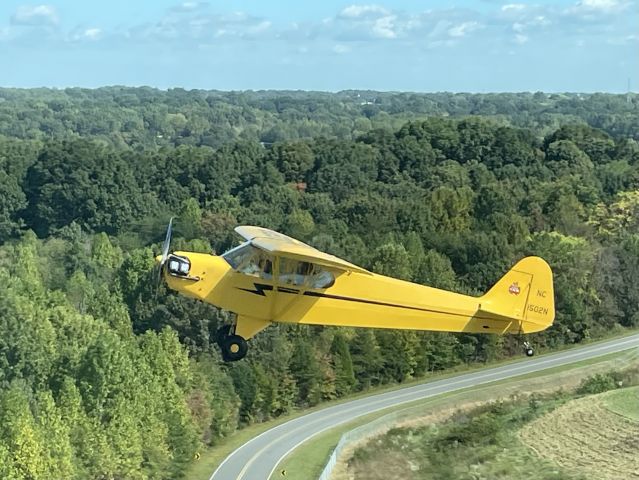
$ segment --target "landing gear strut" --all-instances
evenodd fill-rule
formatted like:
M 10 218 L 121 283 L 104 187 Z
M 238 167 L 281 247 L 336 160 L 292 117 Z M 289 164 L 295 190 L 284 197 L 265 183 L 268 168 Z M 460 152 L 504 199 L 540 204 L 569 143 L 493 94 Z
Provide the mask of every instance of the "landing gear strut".
M 524 341 L 523 344 L 524 352 L 527 357 L 531 357 L 534 356 L 534 350 L 530 343 L 528 341 Z
M 244 358 L 248 351 L 248 342 L 242 337 L 231 333 L 231 325 L 224 325 L 217 330 L 217 342 L 222 352 L 222 357 L 225 362 L 232 362 L 240 360 Z

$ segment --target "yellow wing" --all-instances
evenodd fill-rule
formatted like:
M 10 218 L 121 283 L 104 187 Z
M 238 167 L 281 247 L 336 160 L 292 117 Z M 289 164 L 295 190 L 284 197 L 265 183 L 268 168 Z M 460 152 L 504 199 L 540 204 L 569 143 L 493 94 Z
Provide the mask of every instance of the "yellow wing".
M 247 240 L 253 245 L 258 248 L 278 256 L 304 261 L 336 269 L 361 273 L 371 274 L 363 268 L 350 263 L 337 257 L 320 251 L 304 243 L 280 233 L 265 228 L 253 226 L 240 226 L 235 228 L 236 232 Z

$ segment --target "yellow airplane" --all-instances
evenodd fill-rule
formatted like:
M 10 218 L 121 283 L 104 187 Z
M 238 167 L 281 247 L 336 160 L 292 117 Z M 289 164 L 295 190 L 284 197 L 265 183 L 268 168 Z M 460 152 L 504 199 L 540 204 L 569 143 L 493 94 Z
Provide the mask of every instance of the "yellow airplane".
M 225 361 L 241 360 L 248 351 L 247 341 L 274 322 L 319 325 L 501 334 L 525 334 L 542 331 L 552 325 L 555 315 L 552 271 L 547 263 L 539 257 L 527 257 L 521 260 L 509 271 L 483 296 L 475 297 L 429 287 L 376 274 L 275 231 L 255 226 L 239 226 L 234 230 L 247 241 L 220 256 L 180 251 L 169 253 L 172 224 L 171 220 L 161 254 L 156 259 L 168 287 L 182 294 L 211 304 L 236 314 L 235 324 L 222 327 L 218 333 L 218 343 Z M 525 355 L 532 356 L 535 352 L 528 342 L 524 342 Z

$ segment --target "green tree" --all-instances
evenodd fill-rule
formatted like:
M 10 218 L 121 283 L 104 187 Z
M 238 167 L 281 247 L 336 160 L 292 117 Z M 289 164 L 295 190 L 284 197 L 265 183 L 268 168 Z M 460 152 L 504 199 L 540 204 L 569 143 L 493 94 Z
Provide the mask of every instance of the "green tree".
M 355 384 L 356 380 L 354 375 L 353 364 L 346 340 L 340 332 L 335 334 L 331 348 L 333 359 L 333 365 L 335 373 L 335 385 L 337 396 L 343 396 L 349 393 Z
M 27 206 L 27 200 L 25 195 L 19 185 L 17 179 L 3 170 L 0 170 L 0 244 L 12 237 L 16 235 L 22 226 L 21 220 L 19 216 L 20 211 Z
M 37 162 L 29 168 L 25 181 L 25 190 L 29 203 L 25 218 L 28 226 L 33 229 L 41 236 L 47 235 L 54 230 L 76 221 L 87 228 L 112 233 L 119 232 L 133 221 L 149 211 L 137 184 L 131 167 L 114 152 L 110 152 L 98 144 L 84 140 L 49 143 L 38 157 Z
M 397 278 L 408 280 L 411 278 L 411 272 L 413 268 L 412 264 L 412 260 L 403 245 L 391 243 L 380 246 L 376 250 L 373 259 L 373 270 L 379 274 L 391 276 Z
M 0 444 L 8 450 L 4 457 L 5 464 L 0 467 L 0 469 L 9 472 L 15 473 L 17 478 L 52 478 L 56 471 L 51 464 L 52 460 L 47 451 L 46 442 L 47 442 L 32 413 L 27 393 L 15 382 L 12 386 L 0 393 Z
M 301 337 L 297 337 L 294 341 L 294 346 L 290 362 L 290 369 L 298 389 L 298 403 L 303 405 L 312 406 L 317 404 L 320 400 L 320 391 L 321 373 L 320 366 L 312 345 L 309 341 Z
M 314 163 L 314 156 L 312 151 L 307 143 L 297 142 L 295 143 L 287 143 L 275 144 L 269 153 L 269 157 L 274 160 L 279 171 L 283 173 L 286 181 L 291 182 L 303 182 L 307 173 L 312 167 Z

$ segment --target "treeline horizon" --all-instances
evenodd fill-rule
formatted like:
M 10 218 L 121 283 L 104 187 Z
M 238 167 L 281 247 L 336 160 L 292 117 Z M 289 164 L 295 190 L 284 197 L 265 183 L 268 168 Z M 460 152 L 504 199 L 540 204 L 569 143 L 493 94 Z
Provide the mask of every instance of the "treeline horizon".
M 148 148 L 184 145 L 219 147 L 238 140 L 260 141 L 269 144 L 281 141 L 326 137 L 352 140 L 375 128 L 398 129 L 407 121 L 420 120 L 433 116 L 460 118 L 471 116 L 483 116 L 503 125 L 532 129 L 545 136 L 563 125 L 581 124 L 604 130 L 614 137 L 628 137 L 639 139 L 638 94 L 519 92 L 515 93 L 385 92 L 366 90 L 346 90 L 334 93 L 328 92 L 272 90 L 252 91 L 187 90 L 180 88 L 162 90 L 150 87 L 111 86 L 98 88 L 32 89 L 0 88 L 0 135 L 25 139 L 93 138 L 116 147 Z
M 556 320 L 551 329 L 528 338 L 540 349 L 573 344 L 639 326 L 639 290 L 639 144 L 633 136 L 595 129 L 582 119 L 566 126 L 535 120 L 537 127 L 518 127 L 503 118 L 441 115 L 337 135 L 289 139 L 266 144 L 258 136 L 225 140 L 220 146 L 169 143 L 162 145 L 113 141 L 122 131 L 34 135 L 48 120 L 54 133 L 62 115 L 74 125 L 94 120 L 65 103 L 50 117 L 50 92 L 29 91 L 30 98 L 12 98 L 14 112 L 26 112 L 28 128 L 7 136 L 5 101 L 0 107 L 0 209 L 0 279 L 5 287 L 0 299 L 0 477 L 5 478 L 178 478 L 199 450 L 233 433 L 237 428 L 380 385 L 401 382 L 459 365 L 521 355 L 520 338 L 486 335 L 274 325 L 255 337 L 245 361 L 223 365 L 214 337 L 218 326 L 232 319 L 228 313 L 157 287 L 154 263 L 170 216 L 177 216 L 174 249 L 221 253 L 239 243 L 232 229 L 242 223 L 273 228 L 378 273 L 473 295 L 482 294 L 521 257 L 536 254 L 548 260 L 555 274 Z M 636 123 L 638 114 L 618 108 L 613 95 L 603 117 L 616 126 Z M 117 126 L 129 115 L 114 105 L 101 111 L 101 124 Z M 311 117 L 283 119 L 262 113 L 295 133 Z M 131 138 L 152 138 L 147 125 Z M 189 95 L 174 108 L 185 109 L 194 101 Z M 356 110 L 348 118 L 352 125 L 364 116 Z M 313 112 L 313 99 L 298 103 Z M 150 110 L 164 105 L 148 101 Z M 217 107 L 200 107 L 211 114 Z

